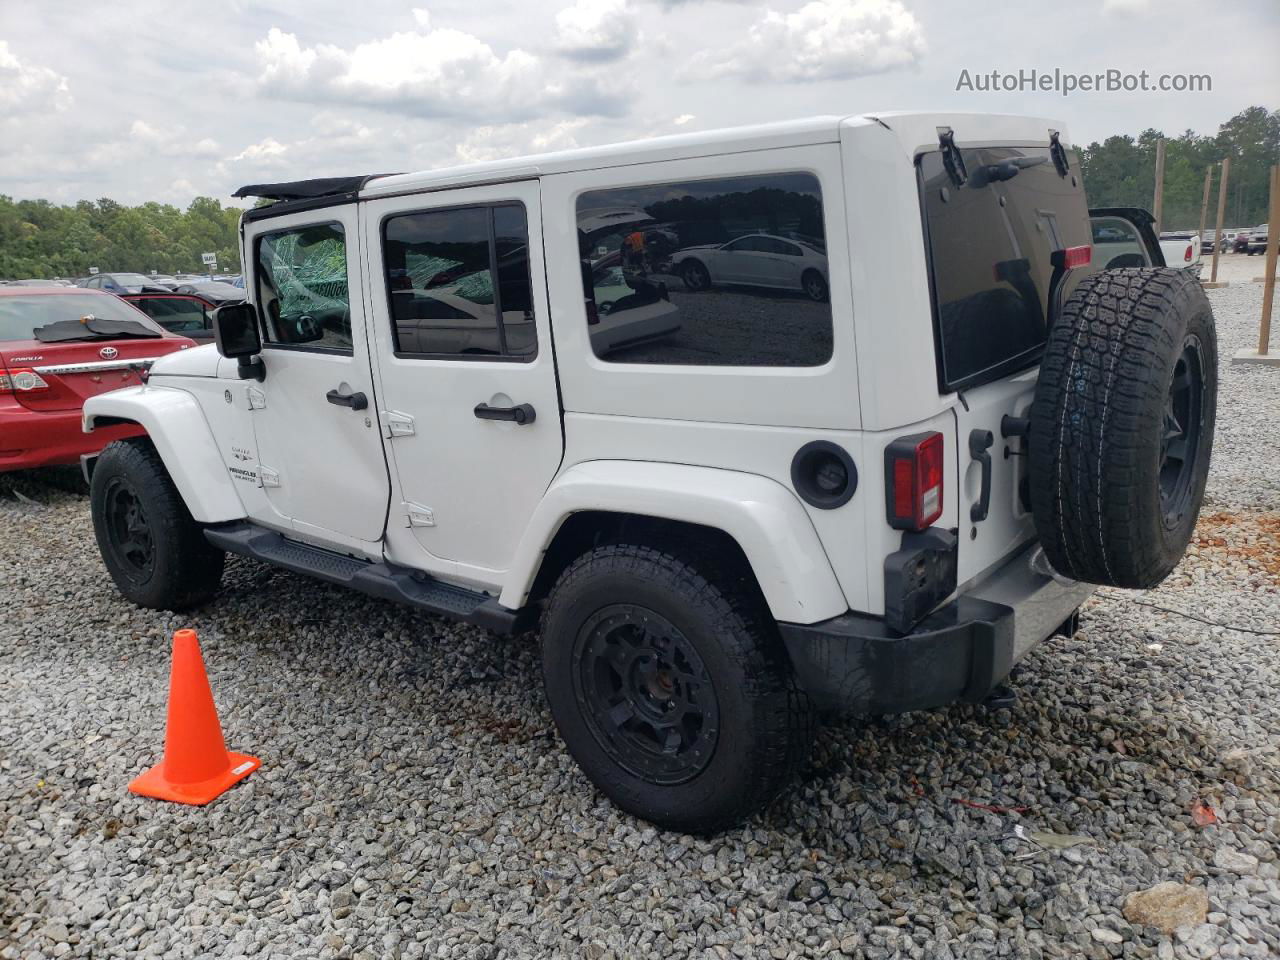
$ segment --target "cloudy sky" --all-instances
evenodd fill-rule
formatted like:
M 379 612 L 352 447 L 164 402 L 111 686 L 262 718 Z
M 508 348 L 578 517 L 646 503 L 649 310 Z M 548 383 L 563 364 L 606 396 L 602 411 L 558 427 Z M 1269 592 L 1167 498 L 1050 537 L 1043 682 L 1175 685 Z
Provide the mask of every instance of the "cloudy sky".
M 933 0 L 280 0 L 269 4 L 243 0 L 0 0 L 0 193 L 65 202 L 108 196 L 129 204 L 154 199 L 183 205 L 200 193 L 224 199 L 241 183 L 352 173 L 399 171 L 675 132 L 819 114 L 904 109 L 954 109 L 1041 114 L 1063 121 L 1076 143 L 1145 128 L 1212 133 L 1221 120 L 1252 104 L 1280 107 L 1280 8 L 1276 0 L 1241 0 L 1220 4 L 1179 0 L 1029 0 L 963 4 Z M 1030 71 L 1209 73 L 1211 93 L 987 93 L 955 89 L 962 74 Z

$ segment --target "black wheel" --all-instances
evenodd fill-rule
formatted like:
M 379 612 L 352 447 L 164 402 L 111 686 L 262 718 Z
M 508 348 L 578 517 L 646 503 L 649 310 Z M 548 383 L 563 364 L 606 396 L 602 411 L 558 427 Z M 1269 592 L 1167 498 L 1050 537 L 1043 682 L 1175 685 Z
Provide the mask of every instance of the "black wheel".
M 1080 282 L 1050 333 L 1032 406 L 1029 438 L 1031 502 L 1037 531 L 1050 561 L 1060 573 L 1078 580 L 1128 588 L 1150 588 L 1163 580 L 1182 558 L 1199 514 L 1208 472 L 1216 417 L 1217 347 L 1213 315 L 1200 283 L 1186 271 L 1158 268 L 1103 271 Z
M 704 264 L 697 260 L 687 260 L 680 266 L 680 276 L 686 288 L 692 291 L 699 291 L 707 289 L 711 286 L 711 279 L 708 270 Z
M 828 284 L 819 271 L 810 269 L 803 274 L 801 279 L 802 289 L 808 298 L 816 302 L 824 302 L 828 296 Z
M 728 577 L 708 578 L 679 557 L 647 546 L 613 545 L 596 548 L 571 564 L 553 589 L 542 629 L 543 669 L 547 695 L 555 720 L 571 754 L 594 784 L 622 809 L 669 829 L 707 834 L 732 825 L 768 805 L 786 785 L 803 762 L 812 741 L 813 713 L 807 697 L 796 688 L 786 654 L 761 601 Z
M 95 534 L 104 563 L 121 593 L 135 604 L 158 609 L 184 610 L 206 601 L 218 590 L 226 556 L 207 542 L 199 525 L 194 521 L 149 439 L 140 438 L 112 442 L 100 454 L 91 478 L 90 501 Z

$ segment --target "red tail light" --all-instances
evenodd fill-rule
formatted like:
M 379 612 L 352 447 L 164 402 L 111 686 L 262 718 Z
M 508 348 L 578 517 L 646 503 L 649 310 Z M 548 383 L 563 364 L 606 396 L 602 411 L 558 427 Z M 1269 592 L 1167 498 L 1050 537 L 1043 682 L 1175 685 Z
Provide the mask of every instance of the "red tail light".
M 1193 253 L 1192 246 L 1189 244 L 1186 248 L 1184 255 L 1184 262 L 1190 262 L 1193 257 Z
M 16 368 L 6 373 L 0 373 L 0 393 L 6 394 L 34 392 L 50 389 L 48 384 L 35 370 L 24 368 Z
M 1085 266 L 1091 262 L 1092 250 L 1091 245 L 1084 245 L 1067 248 L 1065 249 L 1064 266 L 1069 269 Z
M 944 449 L 943 435 L 937 431 L 903 437 L 894 441 L 886 448 L 885 459 L 886 499 L 889 525 L 897 529 L 922 531 L 940 517 L 943 511 L 944 477 L 943 465 Z

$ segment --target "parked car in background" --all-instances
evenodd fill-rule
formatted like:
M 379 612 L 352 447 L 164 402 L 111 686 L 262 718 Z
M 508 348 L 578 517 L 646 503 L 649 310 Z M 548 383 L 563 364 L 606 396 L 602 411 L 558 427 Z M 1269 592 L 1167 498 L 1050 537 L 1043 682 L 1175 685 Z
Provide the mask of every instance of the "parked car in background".
M 175 277 L 168 275 L 153 274 L 148 277 L 152 285 L 160 286 L 173 291 L 178 286 L 178 282 Z
M 1215 230 L 1207 230 L 1201 237 L 1201 254 L 1208 254 L 1213 252 L 1218 240 Z
M 754 233 L 737 237 L 727 243 L 686 247 L 671 256 L 672 269 L 690 290 L 703 290 L 715 285 L 737 285 L 770 288 L 800 292 L 815 302 L 825 300 L 828 288 L 826 254 L 807 244 L 764 233 Z
M 225 303 L 242 302 L 246 299 L 244 289 L 234 287 L 229 284 L 216 281 L 203 281 L 178 284 L 176 291 L 180 293 L 197 295 L 219 306 Z
M 89 289 L 96 289 L 119 295 L 125 293 L 136 293 L 149 289 L 164 292 L 166 288 L 152 282 L 151 278 L 139 273 L 103 273 L 90 277 L 83 287 Z
M 1199 235 L 1194 232 L 1167 231 L 1159 234 L 1159 241 L 1168 267 L 1197 270 L 1200 268 L 1202 255 Z
M 81 409 L 86 398 L 121 387 L 139 385 L 142 372 L 157 358 L 195 345 L 191 339 L 169 333 L 127 302 L 105 293 L 48 285 L 41 287 L 0 287 L 0 471 L 77 463 L 82 454 L 95 454 L 111 440 L 143 435 L 137 426 L 110 426 L 104 435 L 81 431 Z
M 201 296 L 189 294 L 148 292 L 135 294 L 125 294 L 122 298 L 135 306 L 168 331 L 199 341 L 211 341 L 214 337 L 212 326 L 212 317 L 219 304 Z
M 1265 253 L 1268 241 L 1269 231 L 1269 224 L 1262 224 L 1252 230 L 1248 238 L 1246 252 L 1250 255 L 1260 254 Z
M 1091 257 L 1092 263 L 1103 269 L 1111 270 L 1134 267 L 1163 267 L 1162 249 L 1153 229 L 1154 217 L 1147 211 L 1136 208 L 1091 208 L 1089 212 L 1093 248 Z

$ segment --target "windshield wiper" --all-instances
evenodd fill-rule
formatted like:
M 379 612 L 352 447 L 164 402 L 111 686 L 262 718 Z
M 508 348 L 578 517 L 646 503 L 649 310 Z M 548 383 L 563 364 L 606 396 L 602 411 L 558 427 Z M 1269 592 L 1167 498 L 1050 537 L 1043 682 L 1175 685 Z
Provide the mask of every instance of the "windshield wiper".
M 33 329 L 33 334 L 36 339 L 47 343 L 53 343 L 104 338 L 111 339 L 160 338 L 162 334 L 152 330 L 137 321 L 103 319 L 90 315 L 79 320 L 62 320 Z
M 1043 164 L 1048 162 L 1048 158 L 1043 156 L 1015 157 L 1006 159 L 994 164 L 983 165 L 975 170 L 970 177 L 968 185 L 974 188 L 980 188 L 990 183 L 1007 181 L 1015 177 L 1023 169 Z

